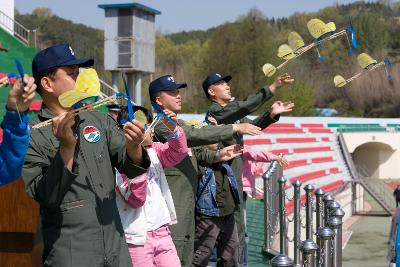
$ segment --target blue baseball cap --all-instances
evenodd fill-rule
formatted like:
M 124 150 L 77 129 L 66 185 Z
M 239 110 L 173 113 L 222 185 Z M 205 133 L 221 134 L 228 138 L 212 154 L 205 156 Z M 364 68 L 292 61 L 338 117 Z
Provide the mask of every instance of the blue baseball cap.
M 158 78 L 152 81 L 149 86 L 149 94 L 151 98 L 155 93 L 163 91 L 170 91 L 187 87 L 187 84 L 185 83 L 180 84 L 175 82 L 174 77 L 170 75 L 166 75 Z
M 224 82 L 228 82 L 233 78 L 229 75 L 223 76 L 221 74 L 217 73 L 213 73 L 209 75 L 208 75 L 206 79 L 203 82 L 202 86 L 205 93 L 208 98 L 208 90 L 209 86 L 218 82 L 222 80 L 226 81 Z
M 82 59 L 77 59 L 74 52 L 69 44 L 57 44 L 59 45 L 54 45 L 42 50 L 36 54 L 32 62 L 32 73 L 34 77 L 44 73 L 46 71 L 54 67 L 58 67 L 76 65 L 80 67 L 89 67 L 94 64 L 94 60 L 86 58 Z

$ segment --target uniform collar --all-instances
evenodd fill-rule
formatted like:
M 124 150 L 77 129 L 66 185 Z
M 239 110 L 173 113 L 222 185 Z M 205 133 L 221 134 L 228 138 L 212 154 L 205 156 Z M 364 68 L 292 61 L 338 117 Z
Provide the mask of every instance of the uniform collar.
M 41 118 L 46 119 L 50 119 L 54 117 L 54 114 L 50 111 L 52 110 L 48 109 L 43 103 L 42 108 L 38 113 L 38 116 Z

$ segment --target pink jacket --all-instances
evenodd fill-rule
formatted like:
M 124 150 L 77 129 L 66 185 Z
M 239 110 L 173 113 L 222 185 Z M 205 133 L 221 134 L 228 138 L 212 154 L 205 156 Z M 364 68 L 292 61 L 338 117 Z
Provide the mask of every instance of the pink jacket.
M 169 139 L 167 143 L 163 143 L 153 142 L 152 148 L 155 150 L 158 157 L 163 168 L 171 167 L 181 162 L 188 154 L 188 150 L 186 138 L 183 129 L 180 127 L 178 127 L 178 138 Z M 119 194 L 130 207 L 135 208 L 141 207 L 145 203 L 146 199 L 147 175 L 145 174 L 142 175 L 133 179 L 128 179 L 125 174 L 121 174 L 122 179 L 117 179 L 115 187 L 116 190 Z
M 251 193 L 255 183 L 255 175 L 258 170 L 262 167 L 265 162 L 270 162 L 275 155 L 273 153 L 265 151 L 252 151 L 250 146 L 244 145 L 243 153 L 242 157 L 243 161 L 243 170 L 242 177 L 243 187 L 243 191 Z

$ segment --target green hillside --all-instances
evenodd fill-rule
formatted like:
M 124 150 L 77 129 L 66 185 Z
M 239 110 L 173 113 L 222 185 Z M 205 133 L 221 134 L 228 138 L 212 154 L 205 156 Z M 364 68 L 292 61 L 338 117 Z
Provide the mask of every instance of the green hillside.
M 143 98 L 145 105 L 149 105 L 146 93 L 150 77 L 156 77 L 166 74 L 173 74 L 177 81 L 188 83 L 188 90 L 182 90 L 183 98 L 183 111 L 201 113 L 205 111 L 209 104 L 201 87 L 202 80 L 212 71 L 232 75 L 231 87 L 233 95 L 238 99 L 242 99 L 258 90 L 262 86 L 270 84 L 274 79 L 265 77 L 261 69 L 266 62 L 277 65 L 282 62 L 277 56 L 277 47 L 286 42 L 289 31 L 297 31 L 308 45 L 313 40 L 306 27 L 307 22 L 313 18 L 319 18 L 326 22 L 335 22 L 337 30 L 342 30 L 347 26 L 349 17 L 352 17 L 358 40 L 357 53 L 367 52 L 379 61 L 388 55 L 395 64 L 391 71 L 393 80 L 388 82 L 384 68 L 379 69 L 361 77 L 344 88 L 334 88 L 333 77 L 338 74 L 348 78 L 361 71 L 357 64 L 356 55 L 348 57 L 348 44 L 346 38 L 338 38 L 331 42 L 326 42 L 319 50 L 325 61 L 319 62 L 316 50 L 308 52 L 287 65 L 286 71 L 293 75 L 296 80 L 295 85 L 279 90 L 273 100 L 293 100 L 297 106 L 291 114 L 298 116 L 314 116 L 316 108 L 333 108 L 339 111 L 340 116 L 381 117 L 397 117 L 400 112 L 400 91 L 398 90 L 400 79 L 400 70 L 397 64 L 400 53 L 400 2 L 387 1 L 367 2 L 360 1 L 351 4 L 330 6 L 313 13 L 296 13 L 286 18 L 272 19 L 265 16 L 261 11 L 256 9 L 244 10 L 243 15 L 233 22 L 223 24 L 204 31 L 199 30 L 169 34 L 158 33 L 156 37 L 156 73 L 152 76 L 146 76 L 143 82 Z M 78 56 L 92 57 L 96 59 L 96 69 L 107 82 L 111 76 L 103 70 L 103 49 L 104 35 L 102 31 L 66 20 L 52 14 L 50 10 L 45 8 L 38 8 L 30 14 L 17 14 L 16 19 L 30 29 L 39 28 L 38 45 L 42 48 L 55 43 L 70 42 Z M 271 101 L 257 112 L 262 112 L 269 108 Z

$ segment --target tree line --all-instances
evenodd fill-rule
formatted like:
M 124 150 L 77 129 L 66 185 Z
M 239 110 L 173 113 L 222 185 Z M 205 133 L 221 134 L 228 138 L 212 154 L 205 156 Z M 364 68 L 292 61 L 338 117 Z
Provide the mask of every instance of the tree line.
M 231 88 L 235 97 L 241 99 L 272 82 L 273 78 L 266 78 L 260 68 L 267 62 L 277 65 L 282 61 L 276 56 L 279 45 L 287 42 L 287 37 L 290 31 L 297 31 L 308 44 L 313 41 L 306 26 L 309 19 L 319 18 L 326 22 L 334 21 L 338 30 L 345 29 L 350 15 L 354 24 L 359 46 L 356 53 L 367 52 L 380 62 L 387 54 L 396 63 L 400 46 L 400 6 L 398 2 L 380 1 L 372 3 L 358 2 L 352 4 L 331 6 L 314 13 L 296 13 L 287 18 L 269 19 L 256 9 L 252 9 L 233 22 L 226 23 L 204 31 L 193 31 L 170 34 L 156 33 L 156 73 L 152 76 L 147 77 L 143 83 L 143 98 L 148 105 L 146 89 L 150 79 L 165 74 L 173 74 L 178 82 L 187 82 L 190 88 L 182 90 L 184 100 L 183 112 L 204 113 L 209 104 L 204 95 L 201 85 L 204 78 L 211 72 L 232 75 Z M 316 51 L 311 51 L 290 63 L 287 69 L 297 80 L 293 86 L 284 88 L 277 93 L 276 99 L 295 101 L 296 107 L 292 115 L 299 116 L 316 116 L 315 108 L 333 108 L 339 111 L 340 116 L 381 117 L 398 117 L 400 94 L 398 89 L 399 75 L 399 68 L 395 63 L 392 70 L 393 79 L 388 81 L 383 68 L 370 73 L 356 80 L 344 88 L 335 88 L 333 82 L 334 75 L 339 74 L 347 78 L 362 70 L 357 65 L 356 55 L 348 56 L 348 44 L 346 38 L 339 38 L 324 44 L 320 51 L 325 60 L 319 63 Z M 52 14 L 48 9 L 36 9 L 32 14 L 16 14 L 16 20 L 29 27 L 39 27 L 39 39 L 42 45 L 46 46 L 53 43 L 64 41 L 71 42 L 78 55 L 92 56 L 97 59 L 97 69 L 101 71 L 103 62 L 103 43 L 104 35 L 102 31 L 64 20 Z M 110 75 L 105 72 L 101 72 L 107 81 Z M 268 103 L 260 111 L 265 110 L 272 103 Z

